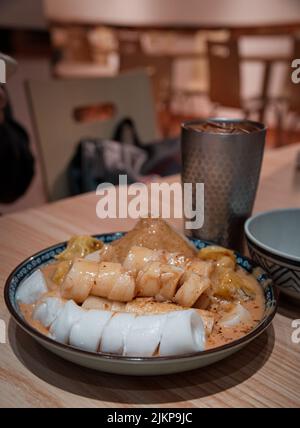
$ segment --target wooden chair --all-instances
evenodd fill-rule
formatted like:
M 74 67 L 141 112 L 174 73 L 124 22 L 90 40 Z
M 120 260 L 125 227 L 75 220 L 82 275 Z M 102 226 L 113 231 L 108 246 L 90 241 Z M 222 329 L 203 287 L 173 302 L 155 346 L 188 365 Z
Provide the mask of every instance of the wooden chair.
M 231 40 L 221 42 L 217 41 L 207 41 L 209 69 L 209 94 L 211 102 L 215 104 L 216 107 L 220 106 L 241 109 L 246 117 L 253 113 L 258 114 L 260 120 L 262 120 L 263 103 L 260 98 L 242 99 L 241 94 L 240 58 L 238 48 L 238 41 L 234 39 L 229 39 Z
M 123 117 L 130 117 L 135 123 L 141 140 L 147 142 L 157 138 L 157 132 L 153 99 L 149 77 L 143 72 L 125 74 L 114 77 L 91 79 L 50 80 L 46 81 L 26 81 L 26 88 L 42 160 L 43 172 L 46 190 L 49 200 L 54 200 L 69 196 L 66 169 L 80 139 L 87 137 L 111 138 L 115 126 Z M 76 120 L 81 110 L 89 106 L 97 108 L 102 105 L 107 110 L 113 113 L 107 120 L 80 122 Z
M 169 107 L 171 92 L 172 61 L 169 56 L 159 55 L 149 55 L 142 49 L 140 37 L 138 34 L 136 40 L 127 40 L 120 37 L 119 41 L 120 72 L 144 69 L 149 74 L 152 83 L 155 100 L 158 107 Z
M 189 45 L 186 44 L 187 52 L 178 52 L 178 54 L 174 61 L 173 80 L 173 93 L 178 98 L 179 104 L 184 110 L 184 106 L 189 101 L 193 101 L 195 98 L 204 97 L 205 100 L 208 95 L 209 89 L 209 74 L 207 52 L 207 44 L 208 40 L 222 42 L 229 40 L 230 32 L 227 30 L 202 30 L 196 31 L 192 36 Z M 184 67 L 186 76 L 183 80 L 181 76 L 183 70 L 184 73 Z

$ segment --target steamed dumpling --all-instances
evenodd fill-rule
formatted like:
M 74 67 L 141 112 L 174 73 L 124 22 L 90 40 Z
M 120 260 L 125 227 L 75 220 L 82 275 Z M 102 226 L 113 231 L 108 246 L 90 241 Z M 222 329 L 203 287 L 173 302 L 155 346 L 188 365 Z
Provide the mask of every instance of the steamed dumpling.
M 16 298 L 17 302 L 25 304 L 32 304 L 36 302 L 42 295 L 48 291 L 46 281 L 43 274 L 40 269 L 35 271 L 19 285 L 16 294 Z

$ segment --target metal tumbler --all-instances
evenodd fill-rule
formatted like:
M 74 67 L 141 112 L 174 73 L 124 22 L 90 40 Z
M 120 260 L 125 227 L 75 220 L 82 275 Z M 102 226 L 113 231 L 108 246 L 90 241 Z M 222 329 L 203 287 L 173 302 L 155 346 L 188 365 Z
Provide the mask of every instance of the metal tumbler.
M 204 183 L 204 225 L 198 230 L 186 231 L 189 235 L 240 251 L 242 250 L 244 233 L 243 228 L 245 220 L 249 217 L 252 211 L 256 193 L 264 150 L 266 129 L 262 123 L 239 119 L 210 118 L 212 119 L 185 122 L 182 126 L 181 146 L 182 152 L 182 183 Z M 192 195 L 193 207 L 195 207 L 195 191 Z

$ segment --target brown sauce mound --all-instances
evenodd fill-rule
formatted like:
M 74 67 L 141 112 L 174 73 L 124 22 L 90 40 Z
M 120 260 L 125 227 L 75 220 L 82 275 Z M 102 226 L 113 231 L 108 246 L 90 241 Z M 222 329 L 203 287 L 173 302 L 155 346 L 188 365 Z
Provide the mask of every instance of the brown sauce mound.
M 122 263 L 127 255 L 132 246 L 143 246 L 153 250 L 157 249 L 180 253 L 189 258 L 195 257 L 196 253 L 195 249 L 190 245 L 188 241 L 164 221 L 162 219 L 148 218 L 140 219 L 135 227 L 119 240 L 115 241 L 111 244 L 111 248 L 109 256 L 110 260 Z

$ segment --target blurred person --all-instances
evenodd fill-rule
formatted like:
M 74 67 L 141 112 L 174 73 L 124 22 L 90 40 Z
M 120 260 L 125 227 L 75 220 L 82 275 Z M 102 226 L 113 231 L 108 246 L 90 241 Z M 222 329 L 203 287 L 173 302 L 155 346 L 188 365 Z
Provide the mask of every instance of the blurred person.
M 14 119 L 6 91 L 4 85 L 0 85 L 0 203 L 13 203 L 26 192 L 34 175 L 34 159 L 30 149 L 30 144 L 28 135 L 24 128 Z M 7 78 L 12 72 L 11 64 L 17 64 L 12 60 L 0 53 L 0 60 L 3 60 L 7 66 Z

